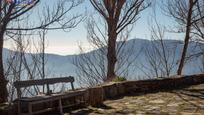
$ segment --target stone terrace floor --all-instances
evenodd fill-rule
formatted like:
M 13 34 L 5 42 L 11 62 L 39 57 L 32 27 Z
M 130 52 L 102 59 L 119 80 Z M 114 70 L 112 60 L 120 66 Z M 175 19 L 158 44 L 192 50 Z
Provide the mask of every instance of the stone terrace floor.
M 89 107 L 73 111 L 69 113 L 65 113 L 65 115 L 117 115 L 204 115 L 204 84 L 200 84 L 202 85 L 197 85 L 182 89 L 178 90 L 168 91 L 170 92 L 164 92 L 152 93 L 148 94 L 132 95 L 126 96 L 112 100 L 109 100 L 105 101 L 103 106 L 98 108 L 96 107 Z

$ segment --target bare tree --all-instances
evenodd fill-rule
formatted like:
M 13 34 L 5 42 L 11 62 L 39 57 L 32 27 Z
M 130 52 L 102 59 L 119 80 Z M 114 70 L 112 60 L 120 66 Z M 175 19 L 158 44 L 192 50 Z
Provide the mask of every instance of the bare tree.
M 11 50 L 6 58 L 6 61 L 4 61 L 5 75 L 5 76 L 9 82 L 8 83 L 9 100 L 10 102 L 14 99 L 15 95 L 15 88 L 13 86 L 13 82 L 17 81 L 22 80 L 22 76 L 24 76 L 23 70 L 25 69 L 23 65 L 23 56 L 25 55 L 25 51 L 28 47 L 29 44 L 27 42 L 26 44 L 23 38 L 22 40 L 23 33 L 20 31 L 16 33 L 19 36 L 15 36 L 15 41 L 11 42 L 13 43 L 12 48 L 14 50 Z
M 10 57 L 5 57 L 8 59 L 4 63 L 6 69 L 5 72 L 5 76 L 9 81 L 8 86 L 9 98 L 9 102 L 11 102 L 17 97 L 16 95 L 16 91 L 13 85 L 13 82 L 23 80 L 39 79 L 43 79 L 47 77 L 48 69 L 44 66 L 46 66 L 46 61 L 45 50 L 46 44 L 45 40 L 46 30 L 39 31 L 36 32 L 37 34 L 35 39 L 30 39 L 35 35 L 30 34 L 29 35 L 27 31 L 23 31 L 19 30 L 18 31 L 12 40 L 13 46 L 10 54 L 8 56 Z M 43 85 L 42 89 L 41 87 L 33 86 L 35 87 L 25 88 L 23 89 L 23 93 L 22 95 L 26 96 L 35 95 L 45 91 L 45 87 Z M 29 31 L 29 33 L 34 33 L 32 32 Z
M 196 40 L 199 41 L 203 42 L 204 40 L 204 1 L 198 0 L 195 7 L 197 16 L 197 20 L 196 20 L 194 24 L 193 22 L 193 29 L 192 34 L 195 35 Z
M 193 52 L 195 53 L 188 57 L 193 57 L 191 56 L 198 58 L 202 59 L 201 60 L 201 64 L 200 71 L 203 72 L 204 70 L 204 45 L 203 47 L 204 39 L 204 1 L 200 0 L 198 0 L 195 7 L 196 12 L 197 16 L 197 20 L 196 20 L 194 24 L 193 22 L 193 27 L 192 27 L 193 29 L 191 33 L 192 33 L 193 37 L 194 40 L 198 42 L 198 47 L 200 48 L 199 52 Z
M 202 12 L 200 16 L 200 10 L 199 8 L 203 9 L 203 1 L 201 0 L 169 0 L 168 2 L 167 0 L 166 8 L 167 6 L 166 10 L 170 16 L 174 18 L 181 27 L 180 31 L 185 33 L 184 44 L 182 51 L 181 57 L 179 63 L 178 69 L 177 70 L 177 74 L 180 75 L 182 74 L 182 70 L 184 66 L 186 55 L 189 43 L 189 41 L 192 37 L 192 34 L 190 34 L 194 31 L 193 27 L 196 23 L 196 25 L 202 21 L 204 17 Z
M 77 68 L 76 73 L 78 77 L 78 79 L 77 81 L 79 82 L 80 86 L 85 87 L 91 87 L 101 83 L 104 81 L 105 81 L 106 72 L 106 58 L 104 54 L 105 50 L 104 48 L 101 48 L 97 50 L 86 53 L 82 46 L 78 46 L 80 47 L 80 54 L 74 58 L 73 63 Z
M 161 27 L 161 25 L 156 24 L 156 27 L 152 27 L 152 35 L 151 39 L 150 44 L 143 44 L 146 46 L 143 51 L 144 51 L 145 55 L 145 59 L 147 63 L 147 65 L 141 63 L 141 66 L 143 67 L 140 67 L 147 77 L 149 78 L 158 77 L 156 78 L 164 77 L 168 77 L 173 74 L 174 71 L 173 71 L 176 65 L 176 57 L 177 45 L 180 43 L 177 41 L 173 41 L 165 39 L 165 37 L 166 29 Z
M 149 4 L 145 4 L 145 0 L 133 0 L 129 1 L 125 0 L 90 0 L 91 4 L 100 15 L 103 19 L 107 28 L 106 32 L 107 34 L 107 63 L 107 77 L 106 81 L 110 80 L 116 77 L 115 68 L 115 64 L 116 66 L 117 59 L 116 42 L 118 38 L 118 35 L 122 32 L 127 28 L 137 21 L 138 17 L 138 14 L 149 6 Z
M 31 0 L 33 1 L 27 0 L 22 0 L 18 1 L 14 0 L 9 1 L 7 0 L 1 0 L 0 3 L 0 103 L 8 101 L 7 100 L 8 93 L 7 90 L 7 82 L 4 75 L 3 62 L 3 58 L 2 54 L 3 50 L 4 37 L 5 33 L 13 33 L 13 31 L 20 30 L 24 30 L 49 29 L 68 29 L 76 26 L 79 22 L 75 20 L 80 16 L 72 16 L 74 17 L 68 19 L 65 17 L 68 12 L 76 6 L 78 5 L 78 1 L 76 4 L 76 0 L 58 0 L 54 6 L 52 7 L 48 6 L 43 9 L 42 18 L 39 18 L 39 22 L 38 23 L 34 25 L 26 24 L 31 26 L 26 26 L 21 28 L 14 26 L 16 25 L 15 23 L 16 19 L 22 20 L 27 19 L 31 20 L 30 19 L 26 17 L 32 16 L 28 13 L 41 8 L 37 7 L 41 4 L 43 4 L 42 0 Z
M 107 53 L 107 45 L 108 45 L 106 33 L 106 25 L 105 28 L 100 28 L 101 26 L 98 22 L 96 23 L 95 19 L 91 17 L 88 21 L 87 24 L 87 31 L 88 35 L 87 37 L 89 45 L 90 46 L 92 47 L 92 51 L 86 53 L 85 48 L 84 50 L 83 45 L 79 45 L 80 50 L 80 54 L 75 57 L 73 61 L 73 63 L 77 68 L 76 73 L 79 78 L 78 82 L 83 86 L 85 85 L 89 87 L 91 86 L 95 86 L 96 85 L 107 81 L 107 57 L 106 59 Z M 116 52 L 117 60 L 115 68 L 115 72 L 117 75 L 117 77 L 124 77 L 128 79 L 128 76 L 130 79 L 129 73 L 133 71 L 132 67 L 134 63 L 140 52 L 139 48 L 136 52 L 135 47 L 136 47 L 135 42 L 134 40 L 130 41 L 127 42 L 130 33 L 132 29 L 130 27 L 130 29 L 123 32 L 118 36 L 118 40 L 116 44 Z M 104 26 L 103 22 L 101 24 Z

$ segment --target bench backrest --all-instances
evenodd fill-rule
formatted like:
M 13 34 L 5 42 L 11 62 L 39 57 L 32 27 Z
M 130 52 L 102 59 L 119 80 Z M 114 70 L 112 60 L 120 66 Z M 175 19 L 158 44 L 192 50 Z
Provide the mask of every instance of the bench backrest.
M 50 90 L 49 87 L 50 84 L 61 83 L 66 83 L 70 82 L 71 83 L 71 87 L 73 91 L 74 89 L 74 84 L 73 86 L 74 78 L 75 77 L 70 76 L 68 77 L 52 78 L 40 79 L 34 80 L 18 81 L 14 82 L 14 86 L 17 90 L 17 94 L 19 99 L 21 96 L 21 91 L 20 89 L 24 87 L 27 87 L 39 85 L 47 85 L 47 91 L 48 95 Z

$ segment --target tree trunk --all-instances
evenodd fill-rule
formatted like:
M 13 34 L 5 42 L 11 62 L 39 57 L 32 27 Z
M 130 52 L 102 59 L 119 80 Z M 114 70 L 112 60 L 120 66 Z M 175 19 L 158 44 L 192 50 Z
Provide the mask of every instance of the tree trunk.
M 186 29 L 185 37 L 184 44 L 181 57 L 177 72 L 177 75 L 181 75 L 182 74 L 183 66 L 184 68 L 185 59 L 186 55 L 189 42 L 190 38 L 191 24 L 192 26 L 191 21 L 192 16 L 193 4 L 193 0 L 189 0 L 189 7 L 187 20 Z
M 107 52 L 108 65 L 107 70 L 108 68 L 107 73 L 107 80 L 113 80 L 111 79 L 115 78 L 116 74 L 115 76 L 115 65 L 117 60 L 116 57 L 116 52 L 115 48 L 116 40 L 110 39 L 108 41 L 109 46 L 108 44 L 108 54 Z
M 110 81 L 116 77 L 115 70 L 115 66 L 117 61 L 116 52 L 116 41 L 117 37 L 116 28 L 116 24 L 112 23 L 109 23 L 108 38 L 109 36 L 108 41 L 108 48 L 107 57 L 108 61 L 107 70 L 108 68 L 107 73 L 107 81 Z
M 5 28 L 3 27 L 1 28 L 0 29 L 0 103 L 3 103 L 7 101 L 8 92 L 7 91 L 7 81 L 4 75 L 3 60 L 3 37 L 4 39 L 3 35 L 4 37 Z

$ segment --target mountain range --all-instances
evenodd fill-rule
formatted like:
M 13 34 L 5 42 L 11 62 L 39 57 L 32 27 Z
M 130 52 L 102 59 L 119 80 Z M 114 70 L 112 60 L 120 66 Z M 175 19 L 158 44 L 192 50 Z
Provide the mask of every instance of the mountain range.
M 130 79 L 138 79 L 139 75 L 141 80 L 141 76 L 145 79 L 146 74 L 145 73 L 146 70 L 149 71 L 151 67 L 151 62 L 160 60 L 163 57 L 159 57 L 157 53 L 158 52 L 162 52 L 162 46 L 160 41 L 158 40 L 150 41 L 152 40 L 140 39 L 131 39 L 126 42 L 123 47 L 123 53 L 128 53 L 130 49 L 131 51 L 132 55 L 129 55 L 133 57 L 128 58 L 127 63 L 130 59 L 134 64 L 131 66 L 136 65 L 131 69 L 129 71 Z M 67 76 L 71 75 L 73 76 L 77 76 L 76 73 L 77 69 L 74 65 L 73 63 L 73 59 L 74 59 L 80 56 L 81 55 L 67 55 L 65 56 L 53 54 L 45 54 L 46 58 L 46 74 L 51 77 L 56 76 L 60 77 L 61 76 Z M 165 45 L 166 55 L 169 61 L 169 63 L 173 63 L 175 65 L 172 70 L 172 75 L 176 72 L 176 68 L 180 57 L 183 44 L 183 42 L 178 40 L 163 40 L 163 44 Z M 203 72 L 203 63 L 204 57 L 200 56 L 195 57 L 197 58 L 189 58 L 185 65 L 183 73 L 186 74 L 191 74 Z M 188 52 L 188 56 L 191 57 L 191 54 L 195 54 L 199 52 L 203 51 L 204 45 L 204 44 L 192 41 L 189 45 Z M 8 59 L 10 52 L 14 52 L 14 51 L 4 48 L 4 62 Z M 99 49 L 97 49 L 84 54 L 87 55 L 92 55 L 92 53 L 99 51 Z M 28 58 L 31 58 L 27 52 L 26 57 L 27 59 L 31 61 L 32 60 Z M 119 42 L 117 43 L 118 47 L 123 43 Z M 156 46 L 157 50 L 154 50 Z M 150 57 L 153 60 L 149 60 Z M 33 54 L 36 55 L 40 55 L 38 54 Z

